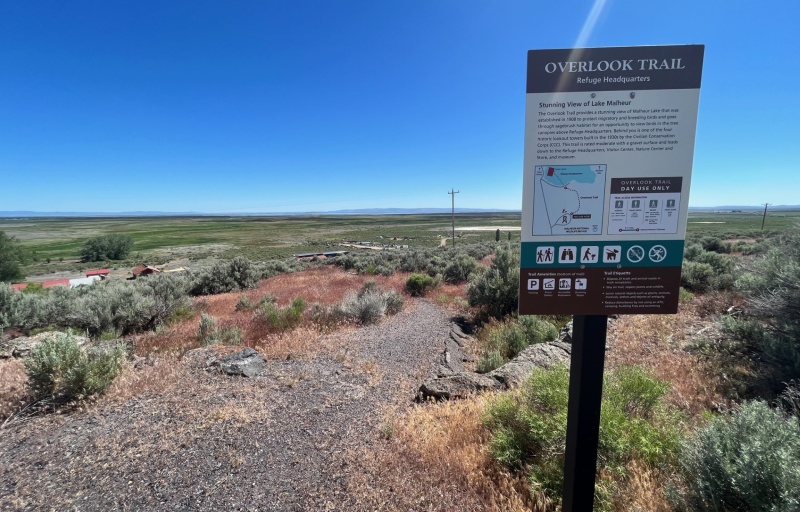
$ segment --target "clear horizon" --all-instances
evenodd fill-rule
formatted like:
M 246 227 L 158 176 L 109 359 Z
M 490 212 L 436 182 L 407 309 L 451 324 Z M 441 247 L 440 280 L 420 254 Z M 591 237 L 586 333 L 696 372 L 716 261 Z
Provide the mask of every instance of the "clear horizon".
M 457 189 L 456 208 L 521 209 L 526 60 L 529 49 L 700 43 L 706 47 L 690 201 L 691 207 L 798 203 L 794 164 L 800 160 L 800 146 L 793 141 L 800 110 L 793 91 L 799 71 L 784 64 L 795 61 L 793 36 L 800 4 L 786 2 L 768 6 L 743 2 L 724 5 L 680 0 L 665 5 L 627 0 L 593 0 L 565 4 L 429 2 L 212 4 L 143 2 L 131 5 L 45 2 L 0 5 L 0 62 L 6 78 L 0 82 L 0 211 L 69 212 L 192 212 L 206 214 L 284 213 L 386 208 L 450 208 L 449 190 Z

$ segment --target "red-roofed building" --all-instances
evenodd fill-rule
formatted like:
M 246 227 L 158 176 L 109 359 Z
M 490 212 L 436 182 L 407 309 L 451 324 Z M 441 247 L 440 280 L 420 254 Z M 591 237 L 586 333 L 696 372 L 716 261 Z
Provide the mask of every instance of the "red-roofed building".
M 134 278 L 143 277 L 147 276 L 152 274 L 162 272 L 155 267 L 147 265 L 139 265 L 132 270 L 133 276 Z
M 12 284 L 11 287 L 16 291 L 20 291 L 28 287 L 28 283 L 19 283 L 17 284 Z
M 110 269 L 104 268 L 106 269 L 103 269 L 89 270 L 85 272 L 86 277 L 98 276 L 102 279 L 105 280 L 110 272 Z
M 48 288 L 56 286 L 64 286 L 69 287 L 70 285 L 70 280 L 68 279 L 55 279 L 57 280 L 52 280 L 43 282 L 42 285 L 44 288 Z

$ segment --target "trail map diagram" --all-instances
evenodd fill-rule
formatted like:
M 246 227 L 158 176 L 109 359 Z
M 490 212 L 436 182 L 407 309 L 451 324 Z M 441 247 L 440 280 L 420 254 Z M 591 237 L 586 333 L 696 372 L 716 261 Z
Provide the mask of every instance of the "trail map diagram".
M 606 165 L 570 165 L 536 166 L 533 211 L 533 236 L 572 235 L 588 235 L 599 234 L 602 228 L 606 175 Z

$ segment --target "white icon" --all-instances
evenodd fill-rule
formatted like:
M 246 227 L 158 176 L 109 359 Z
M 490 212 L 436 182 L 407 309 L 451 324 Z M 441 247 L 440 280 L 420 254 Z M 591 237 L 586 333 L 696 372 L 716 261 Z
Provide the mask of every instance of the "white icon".
M 603 255 L 603 263 L 618 263 L 621 258 L 620 254 L 622 249 L 618 244 L 614 246 L 604 246 Z
M 582 246 L 580 250 L 580 259 L 581 263 L 598 263 L 599 246 Z
M 530 291 L 540 290 L 539 289 L 540 282 L 539 279 L 528 279 L 528 284 L 527 289 Z
M 665 247 L 661 245 L 654 245 L 648 252 L 648 256 L 650 260 L 656 263 L 663 261 L 667 255 L 667 251 Z
M 635 263 L 642 261 L 645 255 L 645 251 L 644 248 L 638 245 L 633 245 L 628 249 L 627 253 L 627 257 L 630 262 Z
M 555 288 L 555 279 L 553 278 L 547 278 L 543 279 L 543 288 L 546 290 L 554 290 Z
M 569 290 L 571 287 L 571 279 L 567 278 L 562 278 L 560 279 L 559 280 L 559 290 Z
M 565 246 L 559 248 L 559 252 L 558 263 L 576 263 L 577 246 Z
M 554 262 L 555 251 L 554 247 L 550 246 L 541 246 L 537 247 L 536 256 L 536 264 L 550 264 Z
M 587 286 L 587 279 L 585 278 L 576 278 L 575 281 L 575 289 L 578 290 L 586 290 Z

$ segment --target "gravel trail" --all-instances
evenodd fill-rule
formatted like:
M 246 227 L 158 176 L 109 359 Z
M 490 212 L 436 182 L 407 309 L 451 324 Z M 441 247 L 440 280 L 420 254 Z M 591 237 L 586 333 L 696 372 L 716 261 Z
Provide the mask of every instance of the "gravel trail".
M 346 335 L 343 349 L 306 359 L 268 362 L 266 371 L 254 379 L 233 378 L 183 369 L 185 380 L 175 393 L 134 398 L 121 403 L 97 404 L 86 412 L 33 418 L 10 425 L 0 433 L 0 508 L 4 510 L 74 509 L 81 510 L 265 510 L 269 511 L 358 510 L 358 498 L 346 494 L 348 476 L 361 469 L 355 455 L 379 438 L 384 408 L 411 403 L 419 383 L 434 373 L 434 365 L 450 329 L 449 316 L 427 301 L 412 302 L 402 313 Z

